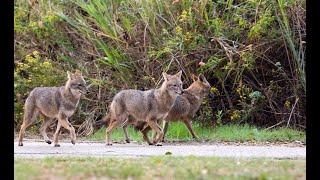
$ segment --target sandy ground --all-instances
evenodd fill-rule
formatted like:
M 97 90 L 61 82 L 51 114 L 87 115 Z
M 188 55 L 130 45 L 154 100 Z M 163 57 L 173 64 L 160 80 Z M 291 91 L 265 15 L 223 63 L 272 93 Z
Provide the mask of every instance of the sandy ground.
M 61 141 L 60 143 L 61 147 L 53 147 L 53 144 L 49 145 L 41 140 L 25 139 L 24 142 L 24 146 L 18 146 L 18 144 L 15 140 L 14 147 L 14 155 L 17 159 L 21 157 L 28 158 L 59 157 L 116 157 L 134 157 L 159 156 L 169 154 L 172 156 L 187 156 L 191 155 L 196 156 L 205 156 L 228 157 L 250 157 L 254 158 L 261 157 L 270 158 L 293 159 L 300 158 L 305 159 L 306 155 L 306 146 L 300 145 L 273 144 L 253 145 L 247 144 L 205 143 L 164 143 L 163 146 L 150 146 L 144 143 L 138 143 L 134 142 L 127 144 L 118 144 L 116 143 L 111 146 L 106 146 L 103 142 L 83 141 L 77 142 L 74 146 L 68 141 Z

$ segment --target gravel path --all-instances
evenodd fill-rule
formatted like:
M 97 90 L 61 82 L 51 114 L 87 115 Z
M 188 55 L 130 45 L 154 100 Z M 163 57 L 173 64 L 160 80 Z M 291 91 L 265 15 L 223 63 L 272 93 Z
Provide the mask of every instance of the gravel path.
M 188 155 L 200 156 L 235 157 L 257 157 L 280 158 L 301 158 L 305 159 L 306 155 L 306 147 L 291 147 L 280 145 L 234 145 L 212 144 L 200 144 L 196 145 L 180 144 L 165 144 L 162 146 L 151 146 L 144 144 L 133 143 L 127 144 L 113 144 L 113 146 L 107 146 L 101 142 L 78 142 L 75 146 L 68 142 L 60 142 L 61 147 L 54 147 L 43 142 L 29 141 L 24 141 L 24 146 L 18 146 L 17 142 L 14 143 L 14 153 L 15 157 L 19 157 L 34 158 L 70 156 L 75 157 L 98 157 L 104 156 L 107 157 L 135 157 L 154 156 L 158 156 L 172 153 L 173 156 L 190 156 Z

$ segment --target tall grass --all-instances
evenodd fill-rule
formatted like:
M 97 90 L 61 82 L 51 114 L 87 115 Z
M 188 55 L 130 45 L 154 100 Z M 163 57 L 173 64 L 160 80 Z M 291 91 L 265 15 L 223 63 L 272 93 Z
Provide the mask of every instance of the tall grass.
M 297 24 L 299 29 L 295 30 L 299 32 L 293 33 L 292 31 L 292 27 L 290 27 L 290 24 L 288 18 L 288 14 L 286 11 L 286 5 L 288 2 L 284 0 L 278 0 L 277 3 L 278 10 L 280 14 L 276 16 L 287 45 L 292 55 L 292 59 L 294 60 L 294 67 L 296 70 L 300 80 L 300 83 L 303 87 L 304 91 L 306 91 L 305 67 L 305 56 L 304 58 L 305 48 L 304 41 L 302 38 L 302 34 L 304 30 L 301 26 L 301 19 L 297 18 L 292 20 L 293 22 Z M 294 6 L 298 6 L 300 5 L 296 2 L 292 2 Z M 291 59 L 291 56 L 287 57 Z

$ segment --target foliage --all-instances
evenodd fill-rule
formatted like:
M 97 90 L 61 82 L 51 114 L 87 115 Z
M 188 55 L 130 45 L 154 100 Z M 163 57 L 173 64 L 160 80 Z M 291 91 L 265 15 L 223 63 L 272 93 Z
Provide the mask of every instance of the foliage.
M 19 65 L 32 51 L 38 51 L 44 59 L 52 63 L 57 71 L 54 77 L 64 76 L 66 70 L 80 69 L 86 74 L 86 78 L 90 84 L 90 93 L 86 96 L 91 101 L 82 101 L 78 113 L 71 119 L 82 128 L 77 129 L 82 134 L 92 134 L 92 123 L 106 113 L 106 108 L 117 91 L 128 88 L 147 89 L 158 87 L 161 81 L 161 72 L 166 71 L 171 74 L 182 68 L 185 87 L 191 84 L 191 74 L 203 73 L 214 88 L 210 89 L 213 95 L 206 99 L 195 119 L 204 124 L 209 125 L 236 123 L 250 123 L 262 126 L 282 125 L 286 124 L 296 128 L 304 128 L 306 123 L 305 114 L 305 72 L 304 68 L 305 36 L 305 2 L 296 0 L 286 1 L 282 0 L 274 1 L 261 0 L 239 1 L 199 1 L 191 0 L 181 1 L 159 0 L 147 1 L 128 0 L 106 1 L 102 0 L 42 1 L 35 5 L 28 5 L 25 1 L 17 0 L 15 4 L 15 63 Z M 20 100 L 16 100 L 16 114 L 21 114 L 21 107 L 26 96 L 22 96 Z M 38 83 L 23 87 L 20 93 L 27 94 Z M 46 81 L 48 85 L 64 85 L 59 81 Z M 199 62 L 204 62 L 205 66 L 198 66 Z M 30 70 L 29 74 L 38 73 Z M 20 124 L 19 119 L 14 120 Z

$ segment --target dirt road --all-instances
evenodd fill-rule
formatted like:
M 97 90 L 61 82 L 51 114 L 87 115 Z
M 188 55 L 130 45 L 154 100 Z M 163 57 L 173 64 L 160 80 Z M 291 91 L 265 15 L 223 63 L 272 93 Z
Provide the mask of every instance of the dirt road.
M 195 145 L 183 144 L 165 144 L 162 146 L 151 146 L 144 144 L 135 143 L 125 144 L 115 144 L 112 146 L 107 146 L 101 142 L 78 142 L 75 146 L 68 142 L 60 142 L 61 147 L 53 147 L 53 145 L 49 145 L 41 141 L 26 140 L 23 147 L 18 146 L 16 141 L 14 144 L 14 153 L 15 157 L 22 157 L 33 158 L 70 156 L 75 157 L 82 157 L 80 156 L 93 157 L 109 156 L 118 157 L 133 157 L 156 156 L 170 154 L 173 156 L 190 156 L 188 155 L 200 156 L 235 157 L 258 157 L 281 158 L 306 158 L 306 146 L 298 147 L 291 147 L 280 145 L 234 145 L 212 144 L 199 144 Z

